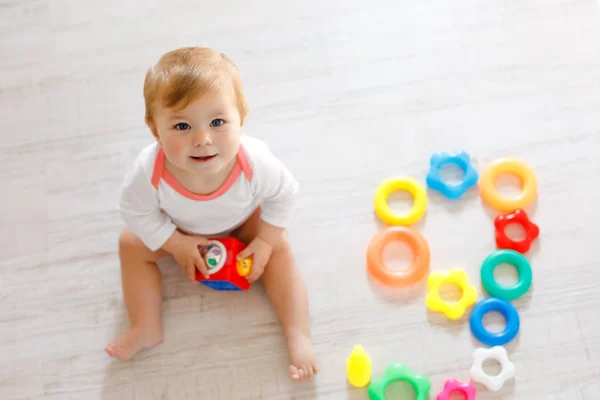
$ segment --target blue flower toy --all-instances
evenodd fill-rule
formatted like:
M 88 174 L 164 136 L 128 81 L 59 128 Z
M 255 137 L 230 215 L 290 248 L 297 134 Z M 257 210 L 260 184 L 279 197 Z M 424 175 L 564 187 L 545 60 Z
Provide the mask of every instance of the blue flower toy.
M 479 176 L 477 172 L 473 167 L 471 163 L 469 154 L 463 151 L 451 153 L 436 153 L 432 155 L 430 162 L 430 169 L 426 178 L 426 182 L 431 189 L 439 191 L 449 199 L 458 199 L 471 187 L 477 183 Z M 461 168 L 464 174 L 464 178 L 459 184 L 453 185 L 448 184 L 442 181 L 439 174 L 440 168 L 447 164 L 454 164 Z

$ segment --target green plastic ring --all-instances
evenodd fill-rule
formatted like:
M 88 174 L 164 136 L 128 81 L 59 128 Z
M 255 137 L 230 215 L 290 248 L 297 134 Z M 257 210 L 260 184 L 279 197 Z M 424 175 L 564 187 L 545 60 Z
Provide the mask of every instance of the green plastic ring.
M 521 254 L 512 250 L 499 250 L 490 254 L 484 261 L 481 270 L 481 277 L 482 283 L 485 289 L 491 296 L 500 298 L 506 300 L 513 300 L 519 298 L 529 290 L 532 282 L 532 271 L 529 261 Z M 508 287 L 498 284 L 495 279 L 493 273 L 495 268 L 502 263 L 507 263 L 512 265 L 516 268 L 519 278 L 515 285 Z
M 429 379 L 425 376 L 416 374 L 407 367 L 406 365 L 398 363 L 389 366 L 386 370 L 384 376 L 372 382 L 369 387 L 368 392 L 371 400 L 385 400 L 385 391 L 387 386 L 392 382 L 401 380 L 408 381 L 414 388 L 416 396 L 416 400 L 426 400 L 430 390 L 431 385 Z

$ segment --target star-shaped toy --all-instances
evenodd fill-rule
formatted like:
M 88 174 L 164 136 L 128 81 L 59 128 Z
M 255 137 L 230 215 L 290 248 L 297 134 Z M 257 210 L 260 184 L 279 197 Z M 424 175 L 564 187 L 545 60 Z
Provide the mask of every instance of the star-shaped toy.
M 466 400 L 475 400 L 476 388 L 472 383 L 465 383 L 455 379 L 448 379 L 444 385 L 444 389 L 440 392 L 436 398 L 436 400 L 449 400 L 452 393 L 460 393 L 464 395 Z
M 425 376 L 416 374 L 405 365 L 398 363 L 389 366 L 382 377 L 372 382 L 369 387 L 368 392 L 371 400 L 385 400 L 385 389 L 391 382 L 404 380 L 409 382 L 414 388 L 416 395 L 415 400 L 426 400 L 430 390 L 431 384 L 429 379 Z
M 528 252 L 533 241 L 537 239 L 539 235 L 539 227 L 531 221 L 525 211 L 518 209 L 509 214 L 505 214 L 497 216 L 494 222 L 496 233 L 496 243 L 498 248 L 505 249 L 510 249 L 522 253 Z M 512 223 L 517 223 L 521 225 L 525 231 L 526 239 L 519 241 L 514 241 L 507 236 L 505 230 L 507 226 Z
M 509 360 L 507 352 L 505 348 L 501 346 L 495 346 L 489 349 L 483 348 L 476 349 L 473 354 L 473 364 L 470 371 L 472 380 L 484 384 L 490 391 L 498 391 L 504 384 L 507 380 L 513 378 L 515 373 L 515 365 Z M 483 362 L 488 359 L 494 359 L 500 363 L 502 370 L 497 376 L 490 376 L 485 373 L 483 369 Z
M 463 151 L 458 152 L 448 153 L 442 152 L 433 154 L 430 160 L 430 168 L 426 178 L 426 181 L 429 187 L 440 192 L 450 199 L 459 199 L 466 191 L 477 183 L 479 176 L 477 172 L 472 165 L 469 154 Z M 444 182 L 441 178 L 439 172 L 441 167 L 447 164 L 454 164 L 461 168 L 464 174 L 463 180 L 459 184 L 451 185 Z
M 432 311 L 439 311 L 444 313 L 449 319 L 454 320 L 461 318 L 467 308 L 475 304 L 477 296 L 476 288 L 468 282 L 466 273 L 463 269 L 457 268 L 453 268 L 446 272 L 434 272 L 429 275 L 428 279 L 429 291 L 426 297 L 426 305 Z M 454 283 L 460 287 L 462 291 L 462 298 L 456 302 L 450 303 L 446 302 L 440 297 L 439 288 L 443 283 Z

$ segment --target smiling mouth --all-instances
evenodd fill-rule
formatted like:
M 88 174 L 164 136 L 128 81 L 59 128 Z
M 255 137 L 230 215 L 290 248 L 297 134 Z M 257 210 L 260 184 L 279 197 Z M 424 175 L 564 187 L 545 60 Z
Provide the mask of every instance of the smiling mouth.
M 200 162 L 206 162 L 212 160 L 215 156 L 216 158 L 216 154 L 213 155 L 196 157 L 192 156 L 190 157 L 193 161 Z

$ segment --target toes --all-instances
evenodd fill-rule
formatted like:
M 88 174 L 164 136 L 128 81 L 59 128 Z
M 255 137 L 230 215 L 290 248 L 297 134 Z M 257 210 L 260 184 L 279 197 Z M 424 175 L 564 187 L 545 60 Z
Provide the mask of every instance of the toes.
M 297 367 L 294 365 L 289 365 L 289 372 L 291 380 L 298 381 L 307 380 L 311 378 L 319 372 L 317 365 L 313 365 L 304 364 Z
M 114 351 L 112 345 L 108 344 L 110 345 L 106 345 L 104 349 L 107 354 L 112 357 L 114 357 Z
M 300 378 L 299 372 L 297 368 L 295 366 L 291 365 L 290 364 L 289 371 L 291 379 L 295 380 L 299 380 Z
M 105 350 L 111 357 L 116 358 L 120 360 L 125 361 L 129 359 L 128 355 L 125 352 L 121 347 L 113 345 L 114 344 L 110 344 L 105 347 Z
M 312 371 L 311 367 L 307 365 L 303 365 L 303 369 L 305 372 L 305 379 L 308 379 L 312 377 Z
M 311 378 L 312 374 L 309 366 L 305 364 L 303 365 L 302 365 L 301 369 L 303 372 L 303 380 L 307 380 L 307 379 Z

